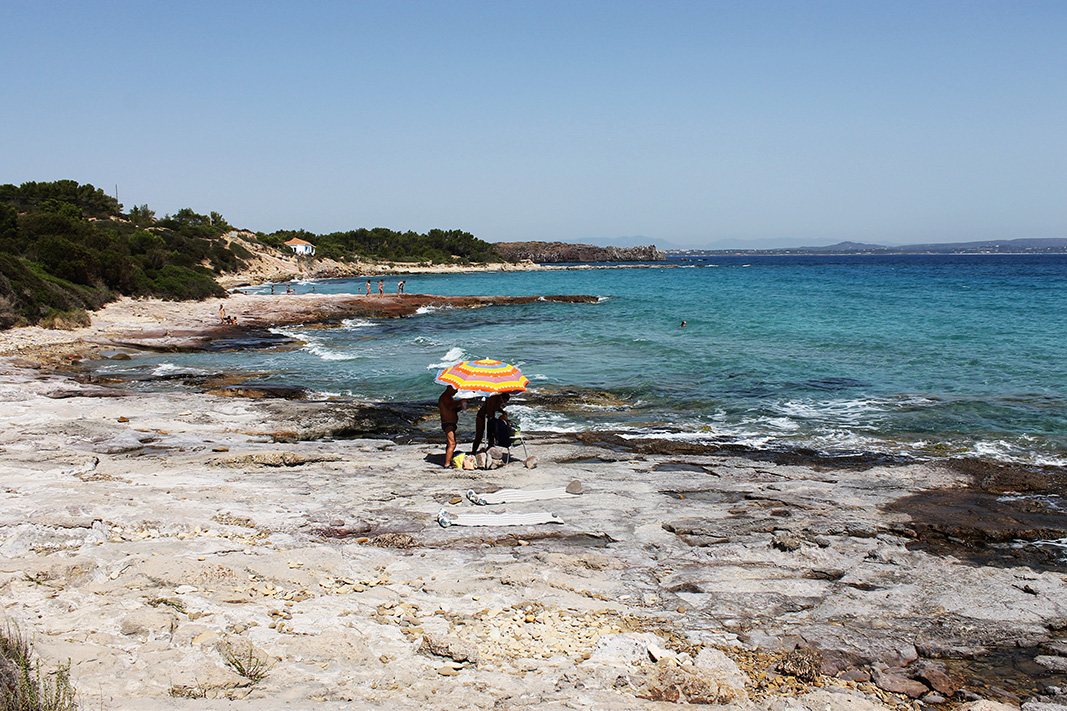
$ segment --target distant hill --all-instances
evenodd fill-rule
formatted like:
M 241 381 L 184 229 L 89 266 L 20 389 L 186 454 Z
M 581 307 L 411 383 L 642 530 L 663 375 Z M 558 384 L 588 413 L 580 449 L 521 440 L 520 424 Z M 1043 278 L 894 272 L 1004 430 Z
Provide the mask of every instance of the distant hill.
M 1067 238 L 1024 239 L 978 241 L 953 243 L 939 243 L 887 246 L 846 241 L 826 246 L 766 249 L 678 250 L 667 250 L 669 256 L 708 254 L 748 254 L 752 255 L 821 254 L 956 254 L 1067 253 Z

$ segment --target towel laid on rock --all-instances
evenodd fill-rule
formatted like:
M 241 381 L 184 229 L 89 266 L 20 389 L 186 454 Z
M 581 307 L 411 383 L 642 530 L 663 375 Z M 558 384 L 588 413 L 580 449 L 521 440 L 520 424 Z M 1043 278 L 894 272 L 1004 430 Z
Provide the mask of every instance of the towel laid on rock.
M 493 492 L 480 494 L 471 489 L 466 492 L 466 498 L 473 503 L 479 505 L 490 505 L 508 503 L 515 503 L 551 499 L 570 498 L 581 494 L 583 490 L 580 481 L 574 480 L 568 486 L 537 490 L 509 489 L 503 489 Z
M 482 514 L 455 513 L 442 509 L 437 516 L 437 521 L 441 527 L 458 526 L 505 526 L 532 525 L 548 523 L 563 524 L 563 520 L 553 513 L 545 512 Z

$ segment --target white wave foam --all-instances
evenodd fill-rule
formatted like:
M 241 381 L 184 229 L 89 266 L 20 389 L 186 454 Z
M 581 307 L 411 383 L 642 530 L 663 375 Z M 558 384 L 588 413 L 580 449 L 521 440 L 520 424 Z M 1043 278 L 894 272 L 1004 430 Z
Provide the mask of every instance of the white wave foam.
M 273 327 L 267 330 L 271 333 L 284 336 L 297 340 L 305 341 L 312 337 L 302 332 L 292 328 L 278 327 Z
M 883 400 L 864 398 L 852 399 L 815 401 L 809 400 L 793 400 L 776 403 L 773 406 L 776 411 L 790 418 L 813 420 L 821 420 L 827 417 L 831 417 L 841 422 L 855 425 L 864 420 L 868 422 L 875 417 L 885 414 L 888 403 Z
M 508 406 L 509 418 L 518 425 L 521 430 L 530 431 L 562 433 L 570 433 L 582 431 L 584 428 L 561 413 L 547 411 L 523 405 L 512 404 Z
M 357 353 L 347 353 L 336 351 L 324 346 L 319 342 L 313 340 L 306 343 L 302 350 L 306 351 L 319 357 L 320 359 L 328 361 L 344 361 L 357 359 L 361 356 Z
M 454 307 L 448 306 L 444 306 L 426 305 L 418 308 L 415 313 L 418 314 L 426 314 L 438 311 L 450 310 Z
M 444 355 L 441 362 L 430 364 L 426 366 L 426 370 L 434 370 L 448 367 L 469 359 L 463 349 L 459 347 L 453 347 Z
M 348 330 L 353 330 L 375 325 L 374 322 L 363 319 L 344 319 L 341 323 L 341 328 Z
M 203 369 L 179 366 L 168 362 L 163 362 L 152 370 L 152 376 L 160 377 L 177 374 L 198 375 L 205 375 L 211 372 Z

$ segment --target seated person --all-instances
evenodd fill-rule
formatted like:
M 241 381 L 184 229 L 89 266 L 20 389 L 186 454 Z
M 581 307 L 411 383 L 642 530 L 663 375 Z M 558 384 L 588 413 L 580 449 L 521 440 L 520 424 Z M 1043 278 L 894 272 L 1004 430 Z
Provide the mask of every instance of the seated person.
M 487 447 L 494 447 L 494 435 L 491 429 L 487 432 L 487 421 L 495 417 L 502 419 L 510 424 L 504 408 L 510 398 L 510 393 L 505 392 L 489 396 L 483 405 L 478 411 L 476 417 L 476 433 L 471 453 L 476 455 L 484 434 L 487 440 Z

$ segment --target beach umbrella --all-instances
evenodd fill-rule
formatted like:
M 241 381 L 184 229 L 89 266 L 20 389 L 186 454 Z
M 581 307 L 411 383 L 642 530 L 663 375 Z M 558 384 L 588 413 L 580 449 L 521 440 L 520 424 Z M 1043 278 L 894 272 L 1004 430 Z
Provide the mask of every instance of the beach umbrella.
M 453 386 L 458 390 L 488 395 L 507 392 L 520 392 L 525 390 L 529 380 L 515 366 L 491 359 L 484 359 L 473 361 L 465 361 L 439 371 L 435 381 L 440 384 Z

